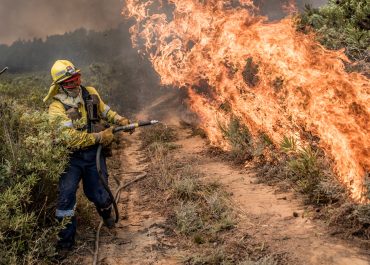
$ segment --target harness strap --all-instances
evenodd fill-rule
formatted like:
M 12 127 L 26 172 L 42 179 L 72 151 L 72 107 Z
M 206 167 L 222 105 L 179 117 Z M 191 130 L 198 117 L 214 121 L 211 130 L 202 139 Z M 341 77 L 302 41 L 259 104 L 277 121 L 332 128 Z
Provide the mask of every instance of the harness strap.
M 87 123 L 86 125 L 88 134 L 93 132 L 93 123 L 90 119 L 89 110 L 87 107 L 87 101 L 90 100 L 91 100 L 91 96 L 87 89 L 84 86 L 80 86 L 82 91 L 82 96 L 84 103 L 85 108 L 87 115 Z

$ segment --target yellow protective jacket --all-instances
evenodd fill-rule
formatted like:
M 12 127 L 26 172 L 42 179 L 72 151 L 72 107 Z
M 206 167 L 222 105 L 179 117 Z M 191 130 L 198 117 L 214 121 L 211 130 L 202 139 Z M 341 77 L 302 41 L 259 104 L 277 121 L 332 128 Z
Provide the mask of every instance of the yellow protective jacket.
M 70 137 L 68 144 L 68 146 L 74 149 L 78 149 L 85 148 L 92 145 L 96 144 L 95 137 L 91 133 L 87 133 L 86 129 L 82 130 L 76 130 L 87 124 L 87 113 L 81 95 L 80 99 L 75 100 L 70 97 L 68 97 L 63 93 L 65 92 L 61 92 L 54 96 L 53 100 L 49 106 L 48 112 L 51 120 L 57 120 L 60 124 L 62 129 L 66 130 Z M 117 113 L 111 110 L 109 106 L 104 103 L 95 88 L 91 87 L 86 87 L 87 91 L 91 94 L 97 95 L 99 99 L 99 104 L 98 109 L 100 117 L 110 123 L 115 123 L 117 117 L 121 117 Z M 66 109 L 64 104 L 68 106 L 74 107 L 78 106 L 78 110 L 81 114 L 81 118 L 77 120 L 73 120 L 68 117 Z

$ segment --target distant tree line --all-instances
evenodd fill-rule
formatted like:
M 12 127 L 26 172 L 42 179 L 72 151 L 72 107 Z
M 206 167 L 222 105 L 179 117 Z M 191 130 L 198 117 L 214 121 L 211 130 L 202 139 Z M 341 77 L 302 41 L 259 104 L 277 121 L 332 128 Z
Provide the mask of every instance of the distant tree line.
M 128 31 L 129 25 L 123 22 L 117 28 L 108 30 L 102 32 L 98 32 L 82 28 L 62 35 L 55 35 L 49 36 L 44 40 L 37 38 L 30 40 L 21 40 L 15 41 L 11 46 L 0 44 L 0 67 L 8 65 L 12 72 L 20 73 L 25 72 L 49 70 L 51 66 L 56 59 L 66 58 L 72 60 L 78 66 L 88 65 L 95 62 L 109 62 L 126 52 L 130 53 L 134 52 L 131 46 L 130 35 Z

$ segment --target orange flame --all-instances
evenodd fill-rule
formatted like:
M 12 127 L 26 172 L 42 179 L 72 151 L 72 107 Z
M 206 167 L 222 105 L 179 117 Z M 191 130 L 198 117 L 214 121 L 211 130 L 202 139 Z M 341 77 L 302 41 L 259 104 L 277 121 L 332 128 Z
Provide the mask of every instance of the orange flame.
M 313 34 L 305 35 L 296 31 L 294 22 L 290 17 L 274 23 L 267 22 L 266 18 L 253 15 L 254 7 L 251 0 L 240 1 L 238 6 L 234 6 L 227 1 L 217 0 L 202 1 L 190 0 L 170 0 L 166 7 L 162 1 L 148 1 L 128 0 L 124 12 L 126 16 L 135 18 L 136 24 L 131 28 L 132 40 L 135 46 L 148 55 L 160 77 L 162 84 L 188 88 L 192 109 L 200 116 L 211 143 L 227 149 L 228 145 L 225 141 L 219 128 L 219 123 L 230 119 L 231 115 L 236 115 L 247 125 L 254 134 L 262 131 L 269 135 L 276 144 L 286 135 L 297 135 L 303 131 L 309 131 L 320 138 L 320 145 L 335 162 L 335 169 L 341 182 L 348 187 L 354 200 L 361 202 L 366 202 L 365 176 L 370 169 L 369 111 L 369 80 L 361 74 L 345 72 L 343 61 L 349 61 L 342 51 L 329 51 L 317 43 Z M 208 95 L 197 92 L 195 87 L 205 82 L 212 93 Z M 226 102 L 230 105 L 230 112 L 221 111 L 219 105 Z

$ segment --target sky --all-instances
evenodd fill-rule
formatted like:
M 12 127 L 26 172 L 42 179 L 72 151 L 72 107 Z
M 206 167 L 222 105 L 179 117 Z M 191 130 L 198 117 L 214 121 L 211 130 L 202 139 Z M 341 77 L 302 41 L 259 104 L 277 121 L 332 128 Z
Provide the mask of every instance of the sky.
M 94 29 L 98 31 L 116 27 L 123 19 L 120 13 L 123 6 L 123 1 L 117 0 L 0 0 L 0 17 L 1 21 L 0 32 L 0 43 L 4 43 L 9 44 L 18 39 L 31 39 L 35 37 L 45 38 L 47 35 L 60 34 L 83 27 L 87 29 Z
M 121 22 L 124 20 L 120 13 L 124 4 L 124 0 L 0 0 L 0 16 L 1 20 L 0 33 L 0 44 L 10 44 L 16 40 L 21 39 L 26 40 L 34 38 L 44 38 L 49 35 L 62 34 L 80 28 L 93 29 L 98 31 L 116 27 Z M 276 3 L 280 0 L 258 0 L 264 3 L 264 9 L 269 9 L 271 16 L 277 17 Z M 326 2 L 328 0 L 299 0 L 296 2 L 307 2 L 317 6 Z

